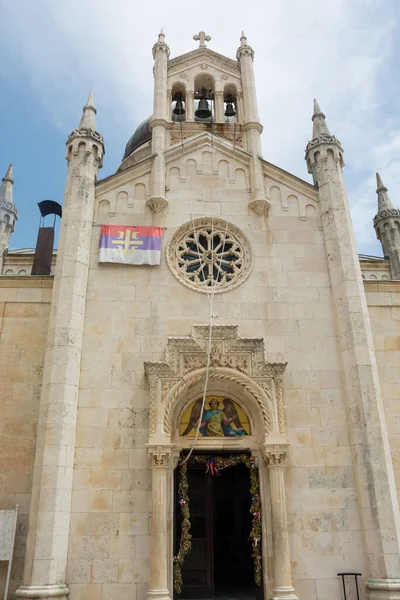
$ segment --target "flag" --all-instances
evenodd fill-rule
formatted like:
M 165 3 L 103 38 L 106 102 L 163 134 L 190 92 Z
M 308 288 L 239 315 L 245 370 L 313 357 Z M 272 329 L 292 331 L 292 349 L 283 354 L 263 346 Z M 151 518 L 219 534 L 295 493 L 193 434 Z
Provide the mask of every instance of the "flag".
M 138 226 L 128 226 L 102 225 L 100 233 L 99 256 L 99 262 L 107 262 L 138 265 L 160 265 L 161 255 L 162 227 Z

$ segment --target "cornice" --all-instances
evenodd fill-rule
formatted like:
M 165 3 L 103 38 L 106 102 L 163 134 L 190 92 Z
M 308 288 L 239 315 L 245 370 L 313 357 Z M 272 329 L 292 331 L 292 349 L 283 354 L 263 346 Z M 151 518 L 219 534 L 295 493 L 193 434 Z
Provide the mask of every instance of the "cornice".
M 390 208 L 392 209 L 387 209 L 376 214 L 374 218 L 374 227 L 375 227 L 383 220 L 385 220 L 393 218 L 399 219 L 400 217 L 400 209 Z
M 96 198 L 102 194 L 112 190 L 119 186 L 129 183 L 136 178 L 150 173 L 153 160 L 156 155 L 154 154 L 146 157 L 140 161 L 134 164 L 130 167 L 117 172 L 97 182 L 95 187 Z
M 198 134 L 184 140 L 184 149 L 185 155 L 190 151 L 205 147 L 211 149 L 216 149 L 231 159 L 232 155 L 233 143 L 220 136 L 213 136 L 208 132 L 204 132 L 199 134 Z M 165 155 L 166 163 L 168 163 L 181 157 L 182 155 L 182 143 L 176 143 L 167 150 Z M 237 146 L 235 146 L 235 160 L 247 166 L 249 166 L 252 157 L 248 152 Z
M 229 71 L 234 76 L 238 78 L 240 77 L 240 64 L 234 60 L 213 51 L 208 48 L 198 48 L 198 49 L 169 60 L 168 65 L 168 75 L 173 75 L 177 72 L 193 67 L 202 62 L 211 64 L 224 71 Z
M 53 285 L 54 275 L 44 276 L 18 275 L 0 275 L 0 289 L 11 288 L 51 288 Z
M 264 176 L 267 176 L 275 181 L 279 184 L 282 184 L 318 202 L 319 198 L 318 190 L 315 186 L 304 180 L 261 158 L 261 161 L 263 168 Z

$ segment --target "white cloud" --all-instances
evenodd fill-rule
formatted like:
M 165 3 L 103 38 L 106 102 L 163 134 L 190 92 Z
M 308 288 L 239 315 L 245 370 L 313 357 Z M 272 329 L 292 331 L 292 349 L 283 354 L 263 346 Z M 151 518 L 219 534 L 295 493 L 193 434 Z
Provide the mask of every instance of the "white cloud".
M 113 143 L 113 123 L 124 126 L 126 139 L 131 135 L 133 127 L 152 112 L 152 60 L 151 49 L 160 28 L 164 28 L 172 57 L 197 47 L 191 36 L 202 28 L 212 35 L 211 48 L 234 58 L 242 28 L 256 52 L 255 67 L 260 116 L 264 125 L 263 148 L 265 158 L 307 179 L 303 148 L 310 136 L 312 97 L 317 97 L 333 132 L 341 139 L 349 167 L 346 174 L 360 251 L 378 251 L 371 225 L 376 200 L 371 177 L 377 168 L 383 168 L 382 176 L 387 175 L 394 193 L 400 186 L 400 171 L 391 167 L 399 157 L 400 135 L 398 106 L 393 104 L 382 111 L 382 104 L 387 97 L 383 90 L 397 84 L 394 76 L 387 76 L 396 60 L 394 43 L 397 26 L 395 0 L 332 0 L 328 3 L 317 0 L 255 0 L 206 3 L 190 0 L 180 3 L 157 0 L 70 0 L 66 2 L 62 0 L 1 0 L 5 9 L 0 47 L 7 48 L 10 57 L 0 69 L 22 69 L 54 124 L 68 132 L 75 124 L 89 88 L 94 88 L 99 111 L 99 120 L 109 148 Z M 400 196 L 392 200 L 400 206 Z

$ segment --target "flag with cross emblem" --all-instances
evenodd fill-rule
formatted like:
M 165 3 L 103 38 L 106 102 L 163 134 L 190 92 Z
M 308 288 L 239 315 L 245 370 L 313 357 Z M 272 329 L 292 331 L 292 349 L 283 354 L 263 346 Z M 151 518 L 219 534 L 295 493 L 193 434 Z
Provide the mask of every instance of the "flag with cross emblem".
M 99 262 L 106 262 L 139 265 L 159 265 L 161 257 L 162 228 L 158 227 L 144 226 L 128 226 L 102 225 L 100 233 L 99 256 Z

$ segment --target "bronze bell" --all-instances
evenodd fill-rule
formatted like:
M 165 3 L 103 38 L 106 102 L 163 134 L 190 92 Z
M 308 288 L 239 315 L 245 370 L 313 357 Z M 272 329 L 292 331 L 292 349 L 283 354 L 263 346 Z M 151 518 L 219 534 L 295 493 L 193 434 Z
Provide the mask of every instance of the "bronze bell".
M 205 119 L 211 117 L 212 114 L 209 105 L 208 101 L 204 98 L 201 98 L 199 102 L 198 108 L 195 112 L 195 116 L 198 118 Z
M 224 113 L 226 117 L 234 117 L 236 116 L 236 112 L 235 110 L 232 102 L 227 102 L 225 113 Z
M 174 106 L 173 113 L 175 115 L 180 116 L 185 114 L 185 110 L 184 105 L 181 99 L 180 98 L 176 100 L 175 108 Z

